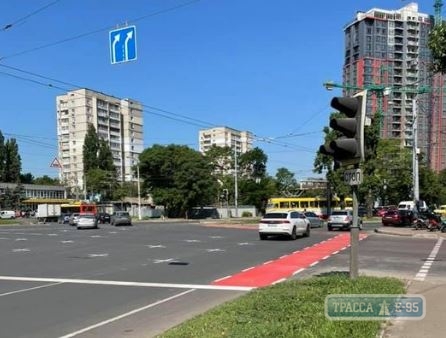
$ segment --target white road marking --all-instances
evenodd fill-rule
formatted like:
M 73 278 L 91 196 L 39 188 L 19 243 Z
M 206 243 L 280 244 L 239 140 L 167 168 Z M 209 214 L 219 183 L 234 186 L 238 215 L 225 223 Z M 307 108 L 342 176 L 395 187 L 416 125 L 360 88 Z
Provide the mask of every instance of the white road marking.
M 185 242 L 191 243 L 202 242 L 200 240 L 192 239 L 188 239 L 190 240 L 185 240 Z
M 13 249 L 12 252 L 28 252 L 31 250 L 27 248 L 20 248 L 18 249 Z
M 93 258 L 96 257 L 106 257 L 110 254 L 106 253 L 101 253 L 103 254 L 90 254 L 87 256 Z
M 119 232 L 115 231 L 111 231 L 108 233 L 112 234 L 116 234 Z
M 56 285 L 63 284 L 60 282 L 55 283 L 47 284 L 35 287 L 23 289 L 18 290 L 5 293 L 1 294 L 0 293 L 0 297 L 9 295 L 19 293 L 25 292 L 37 289 L 44 288 Z
M 0 237 L 0 240 L 7 240 L 9 238 Z
M 298 271 L 293 272 L 293 276 L 305 270 L 305 268 L 301 268 L 297 270 Z
M 220 239 L 224 237 L 222 236 L 209 236 L 210 238 L 215 239 Z
M 439 238 L 425 262 L 416 275 L 414 279 L 418 281 L 424 281 L 428 274 L 429 270 L 431 267 L 439 251 L 441 246 L 444 239 L 443 238 Z
M 152 248 L 166 248 L 166 246 L 162 245 L 146 245 L 147 247 Z
M 154 258 L 153 263 L 158 264 L 163 263 L 170 262 L 174 260 L 173 258 L 168 258 L 170 259 L 155 259 Z
M 273 285 L 276 284 L 280 283 L 286 280 L 286 278 L 282 278 L 272 283 Z
M 246 246 L 253 245 L 253 243 L 247 242 L 242 242 L 237 244 L 240 246 Z
M 64 240 L 60 242 L 64 244 L 67 243 L 72 243 L 75 241 L 71 240 Z
M 16 238 L 15 241 L 27 241 L 27 238 Z
M 214 282 L 220 282 L 221 281 L 232 277 L 232 275 L 228 275 L 228 276 L 223 277 L 215 280 Z
M 93 238 L 101 238 L 104 236 L 98 235 L 93 235 L 89 237 Z
M 252 267 L 246 268 L 241 271 L 244 272 L 254 269 L 255 267 L 254 266 Z
M 120 281 L 100 280 L 78 279 L 52 278 L 29 277 L 7 276 L 0 276 L 0 280 L 17 281 L 42 282 L 51 283 L 67 283 L 74 284 L 97 285 L 123 286 L 142 287 L 174 288 L 185 289 L 211 290 L 234 291 L 249 291 L 255 289 L 255 287 L 231 286 L 204 285 L 194 284 L 185 284 L 163 283 L 138 282 Z
M 207 252 L 223 252 L 226 250 L 217 248 L 215 249 L 206 249 Z
M 316 261 L 312 263 L 308 266 L 312 267 L 319 263 L 319 261 Z
M 60 337 L 61 338 L 70 338 L 83 333 L 99 327 L 121 319 L 137 313 L 164 303 L 169 301 L 183 296 L 196 290 L 194 289 L 188 290 L 172 296 L 158 301 L 150 304 L 125 313 L 120 315 L 98 323 L 77 331 L 71 333 Z
M 51 237 L 57 236 L 59 235 L 55 233 L 51 233 L 49 234 L 47 235 L 49 236 L 53 236 Z

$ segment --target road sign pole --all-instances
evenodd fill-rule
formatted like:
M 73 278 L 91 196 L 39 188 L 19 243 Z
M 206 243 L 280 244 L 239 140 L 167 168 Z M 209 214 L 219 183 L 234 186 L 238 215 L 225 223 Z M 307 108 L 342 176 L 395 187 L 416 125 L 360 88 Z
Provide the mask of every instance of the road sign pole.
M 350 279 L 356 279 L 358 276 L 358 259 L 359 237 L 359 221 L 358 212 L 357 185 L 352 186 L 353 210 L 353 222 L 350 233 Z

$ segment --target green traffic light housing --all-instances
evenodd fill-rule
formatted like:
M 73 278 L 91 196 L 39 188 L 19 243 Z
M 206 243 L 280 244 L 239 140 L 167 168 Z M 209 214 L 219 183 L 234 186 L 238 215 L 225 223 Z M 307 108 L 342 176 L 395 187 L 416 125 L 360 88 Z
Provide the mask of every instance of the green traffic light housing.
M 335 161 L 342 165 L 348 165 L 357 164 L 364 160 L 364 129 L 367 91 L 363 91 L 352 97 L 334 97 L 331 102 L 331 107 L 342 113 L 345 117 L 332 118 L 329 124 L 331 128 L 339 133 L 340 137 L 332 141 L 321 146 L 319 152 L 325 155 L 332 156 Z

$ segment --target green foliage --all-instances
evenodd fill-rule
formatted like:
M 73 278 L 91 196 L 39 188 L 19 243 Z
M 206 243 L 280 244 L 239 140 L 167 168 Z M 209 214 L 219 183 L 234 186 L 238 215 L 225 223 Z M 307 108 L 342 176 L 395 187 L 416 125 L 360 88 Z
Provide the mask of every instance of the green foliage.
M 299 188 L 296 180 L 293 173 L 286 168 L 281 167 L 277 171 L 275 177 L 278 194 L 281 196 L 295 196 L 297 193 Z
M 433 62 L 432 71 L 437 72 L 446 73 L 446 22 L 442 22 L 434 26 L 429 34 L 428 41 L 428 46 L 432 54 Z
M 35 178 L 32 183 L 40 185 L 58 185 L 60 184 L 59 179 L 55 178 L 52 178 L 46 175 L 43 175 L 45 176 Z M 23 183 L 25 183 L 24 181 Z
M 18 145 L 14 138 L 9 139 L 3 144 L 3 138 L 0 134 L 0 153 L 3 153 L 0 157 L 1 161 L 0 166 L 1 174 L 0 172 L 1 182 L 12 183 L 16 183 L 20 182 L 21 164 L 21 158 L 19 154 Z
M 187 210 L 197 206 L 204 206 L 212 204 L 218 194 L 218 183 L 212 175 L 212 167 L 202 154 L 186 146 L 178 145 L 171 145 L 165 146 L 159 145 L 155 145 L 150 148 L 145 149 L 140 156 L 140 177 L 144 180 L 143 185 L 144 190 L 150 192 L 156 204 L 164 206 L 167 211 L 168 217 L 184 217 Z
M 243 217 L 253 217 L 252 213 L 248 211 L 243 211 L 242 215 L 240 216 Z
M 86 135 L 84 140 L 83 151 L 84 174 L 86 175 L 90 169 L 94 169 L 99 168 L 98 154 L 99 152 L 99 139 L 94 126 L 91 122 L 88 126 Z
M 266 170 L 267 156 L 260 148 L 257 147 L 253 149 L 240 155 L 238 163 L 241 178 L 260 179 L 266 176 Z
M 159 336 L 163 338 L 179 337 L 183 338 L 192 337 L 329 337 L 337 338 L 352 337 L 376 337 L 380 329 L 380 321 L 334 321 L 326 319 L 324 310 L 325 298 L 331 294 L 405 294 L 404 282 L 392 278 L 360 277 L 354 280 L 350 279 L 346 275 L 334 273 L 328 276 L 288 281 L 271 286 L 254 290 L 243 296 L 219 306 L 180 325 Z

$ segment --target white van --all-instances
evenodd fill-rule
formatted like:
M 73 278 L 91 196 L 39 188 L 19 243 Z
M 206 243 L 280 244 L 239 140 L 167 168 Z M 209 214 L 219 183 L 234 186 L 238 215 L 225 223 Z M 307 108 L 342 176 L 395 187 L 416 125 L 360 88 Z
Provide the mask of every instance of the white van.
M 398 205 L 398 209 L 401 210 L 412 210 L 416 209 L 416 203 L 413 201 L 401 201 Z M 419 212 L 420 211 L 425 211 L 427 210 L 427 206 L 425 202 L 425 201 L 420 200 L 418 203 Z
M 14 219 L 15 217 L 15 211 L 0 211 L 0 218 L 3 219 Z

